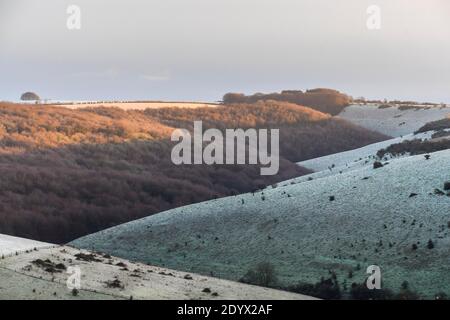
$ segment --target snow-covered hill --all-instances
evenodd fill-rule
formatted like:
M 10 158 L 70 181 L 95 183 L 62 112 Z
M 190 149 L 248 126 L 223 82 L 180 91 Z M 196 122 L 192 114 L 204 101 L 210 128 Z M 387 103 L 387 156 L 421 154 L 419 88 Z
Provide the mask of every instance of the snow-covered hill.
M 443 119 L 450 114 L 450 107 L 435 106 L 431 107 L 422 106 L 412 107 L 407 109 L 397 106 L 392 106 L 388 108 L 380 108 L 379 105 L 351 105 L 343 110 L 338 116 L 362 127 L 395 137 L 399 137 L 414 132 L 429 122 Z
M 286 285 L 301 282 L 315 283 L 333 271 L 343 287 L 355 282 L 362 283 L 367 275 L 366 266 L 379 265 L 382 271 L 383 287 L 397 291 L 405 280 L 412 288 L 428 299 L 441 290 L 450 294 L 450 274 L 447 269 L 450 256 L 450 197 L 443 192 L 445 182 L 450 180 L 450 150 L 431 153 L 431 158 L 427 161 L 423 155 L 392 159 L 383 168 L 375 169 L 371 166 L 364 166 L 342 173 L 297 183 L 293 182 L 257 193 L 225 198 L 179 208 L 115 227 L 74 241 L 73 245 L 82 248 L 94 249 L 130 259 L 200 274 L 213 274 L 218 277 L 237 280 L 262 260 L 273 264 L 281 282 Z M 429 249 L 428 244 L 430 240 L 434 248 Z
M 401 156 L 395 155 L 387 154 L 381 159 L 378 158 L 377 153 L 379 150 L 384 149 L 392 145 L 407 141 L 419 140 L 424 141 L 431 141 L 433 135 L 437 131 L 430 131 L 416 134 L 410 134 L 403 136 L 368 145 L 357 149 L 352 150 L 329 155 L 300 162 L 297 163 L 302 167 L 312 170 L 314 173 L 307 175 L 298 177 L 278 183 L 277 186 L 283 186 L 296 183 L 308 181 L 315 179 L 342 173 L 357 169 L 359 169 L 372 166 L 375 161 L 388 161 L 392 159 L 392 157 L 398 158 Z M 444 137 L 441 139 L 449 139 L 450 137 Z M 402 156 L 403 157 L 408 156 L 407 154 Z M 450 131 L 450 129 L 446 129 L 446 131 Z
M 9 299 L 157 299 L 300 299 L 314 299 L 306 296 L 209 277 L 136 263 L 103 254 L 83 251 L 66 246 L 60 246 L 44 244 L 30 240 L 0 235 L 0 252 L 16 250 L 14 254 L 7 256 L 2 256 L 0 260 L 0 300 Z M 75 292 L 67 286 L 67 280 L 79 270 L 81 288 Z M 70 266 L 78 268 L 70 270 Z
M 31 251 L 40 248 L 44 248 L 54 246 L 51 244 L 37 241 L 23 238 L 16 237 L 0 234 L 0 257 L 4 257 L 18 253 L 27 251 Z

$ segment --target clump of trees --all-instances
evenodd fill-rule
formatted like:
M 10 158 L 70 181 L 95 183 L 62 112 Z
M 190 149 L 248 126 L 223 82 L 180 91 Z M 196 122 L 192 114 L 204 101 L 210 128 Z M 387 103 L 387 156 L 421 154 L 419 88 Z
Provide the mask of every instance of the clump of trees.
M 21 95 L 21 100 L 24 101 L 39 101 L 40 99 L 40 98 L 36 93 L 32 92 L 26 92 Z
M 248 103 L 254 103 L 258 101 L 268 100 L 272 100 L 288 102 L 310 107 L 319 111 L 333 115 L 337 115 L 346 107 L 351 103 L 351 97 L 336 90 L 323 88 L 318 88 L 305 91 L 305 92 L 298 90 L 286 90 L 279 93 L 271 93 L 267 94 L 259 93 L 247 96 L 240 93 L 228 93 L 223 96 L 223 104 Z
M 384 166 L 381 162 L 377 161 L 376 160 L 373 164 L 373 168 L 376 169 L 380 168 Z
M 391 290 L 387 289 L 378 289 L 368 290 L 366 283 L 352 283 L 350 291 L 350 298 L 354 300 L 390 300 L 394 299 L 394 294 Z
M 394 156 L 398 156 L 403 155 L 408 153 L 412 155 L 426 154 L 443 150 L 450 149 L 450 139 L 446 139 L 435 141 L 431 140 L 423 141 L 419 139 L 409 140 L 394 144 L 391 145 L 386 148 L 382 149 L 377 152 L 377 155 L 381 160 L 386 154 L 390 154 Z
M 450 191 L 450 181 L 446 181 L 444 184 L 444 190 L 446 191 Z

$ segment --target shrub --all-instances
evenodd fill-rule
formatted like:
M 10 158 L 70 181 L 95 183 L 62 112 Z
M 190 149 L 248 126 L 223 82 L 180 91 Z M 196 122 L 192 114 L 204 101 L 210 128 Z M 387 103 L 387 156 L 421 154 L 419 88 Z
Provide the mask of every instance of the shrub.
M 54 106 L 35 106 L 6 103 L 0 103 L 0 191 L 0 233 L 8 234 L 53 243 L 65 243 L 84 235 L 172 208 L 207 200 L 256 190 L 310 172 L 293 163 L 304 160 L 359 147 L 385 139 L 383 135 L 374 133 L 306 107 L 283 102 L 261 102 L 252 104 L 192 109 L 171 108 L 140 111 L 100 107 L 73 110 Z M 237 165 L 233 166 L 174 166 L 170 158 L 172 143 L 169 138 L 174 128 L 186 128 L 190 131 L 194 119 L 204 119 L 204 128 L 280 128 L 280 170 L 277 176 L 260 176 L 258 166 Z
M 366 283 L 359 284 L 355 283 L 354 282 L 351 286 L 350 295 L 351 299 L 358 300 L 391 300 L 394 296 L 394 294 L 388 289 L 377 289 L 369 290 L 367 287 Z
M 265 101 L 270 100 L 287 102 L 309 107 L 333 115 L 337 115 L 346 107 L 350 104 L 351 98 L 345 94 L 335 90 L 323 88 L 319 88 L 315 89 L 312 89 L 305 92 L 298 90 L 286 90 L 279 93 L 272 93 L 268 94 L 258 93 L 248 96 L 238 93 L 226 93 L 223 98 L 223 103 L 227 104 L 242 103 L 254 103 L 260 101 Z
M 275 287 L 278 281 L 274 267 L 271 263 L 267 262 L 262 262 L 257 265 L 253 268 L 248 271 L 240 280 L 240 282 L 250 284 L 267 287 Z
M 445 191 L 449 191 L 450 189 L 450 181 L 446 181 L 444 184 L 444 189 Z
M 383 167 L 383 164 L 381 162 L 377 161 L 376 160 L 373 164 L 373 168 L 376 169 Z
M 326 279 L 322 278 L 320 281 L 313 285 L 311 284 L 300 283 L 296 285 L 288 287 L 287 290 L 290 291 L 315 297 L 323 299 L 327 299 L 336 300 L 341 299 L 342 296 L 340 287 L 337 281 L 334 277 L 330 277 L 332 278 Z

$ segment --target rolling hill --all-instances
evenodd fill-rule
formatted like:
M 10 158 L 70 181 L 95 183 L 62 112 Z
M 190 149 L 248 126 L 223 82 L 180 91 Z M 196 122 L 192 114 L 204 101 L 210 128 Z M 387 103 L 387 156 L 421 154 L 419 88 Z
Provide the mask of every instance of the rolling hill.
M 334 274 L 343 291 L 348 293 L 351 283 L 362 284 L 367 276 L 366 269 L 370 264 L 381 267 L 383 288 L 398 292 L 402 286 L 415 291 L 423 298 L 433 298 L 438 292 L 450 293 L 450 275 L 447 268 L 450 255 L 450 191 L 446 190 L 450 179 L 450 149 L 429 154 L 429 161 L 422 155 L 391 159 L 380 168 L 374 169 L 372 159 L 368 164 L 352 170 L 310 179 L 306 176 L 297 181 L 256 192 L 204 202 L 167 211 L 75 240 L 72 244 L 77 247 L 98 250 L 129 259 L 201 274 L 213 274 L 221 278 L 239 280 L 258 263 L 267 262 L 273 265 L 282 286 L 291 286 L 300 283 L 314 284 Z
M 43 105 L 23 105 L 0 103 L 0 205 L 1 233 L 55 243 L 63 243 L 99 230 L 172 208 L 207 200 L 256 190 L 280 181 L 306 174 L 309 170 L 299 167 L 296 162 L 362 146 L 389 138 L 384 135 L 370 131 L 312 109 L 287 103 L 270 101 L 244 105 L 233 105 L 210 108 L 170 108 L 139 110 L 127 110 L 105 107 L 72 109 Z M 204 128 L 276 128 L 280 129 L 280 173 L 274 176 L 259 176 L 259 166 L 241 165 L 214 166 L 202 165 L 190 165 L 175 166 L 169 157 L 174 143 L 169 138 L 175 128 L 191 129 L 194 120 L 204 119 Z

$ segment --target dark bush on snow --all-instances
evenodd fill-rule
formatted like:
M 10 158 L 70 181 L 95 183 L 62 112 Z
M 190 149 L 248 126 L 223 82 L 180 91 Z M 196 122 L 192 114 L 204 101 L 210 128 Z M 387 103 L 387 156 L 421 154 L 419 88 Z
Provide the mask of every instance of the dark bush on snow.
M 262 262 L 257 265 L 253 268 L 248 271 L 239 281 L 243 283 L 251 284 L 261 286 L 268 287 L 272 287 L 276 286 L 278 281 L 277 278 L 274 266 L 268 262 Z
M 376 160 L 373 164 L 373 168 L 376 169 L 383 167 L 383 164 L 381 162 L 377 161 Z
M 351 299 L 358 300 L 389 300 L 393 299 L 394 295 L 389 289 L 377 289 L 369 290 L 367 287 L 366 283 L 359 284 L 355 283 L 354 282 L 351 286 L 350 295 Z
M 311 296 L 323 299 L 337 300 L 341 299 L 341 290 L 339 285 L 336 279 L 334 277 L 327 279 L 322 278 L 321 281 L 314 284 L 310 284 L 300 283 L 296 285 L 288 287 L 287 290 L 293 292 Z
M 450 181 L 448 181 L 444 183 L 444 190 L 449 191 L 450 189 Z

